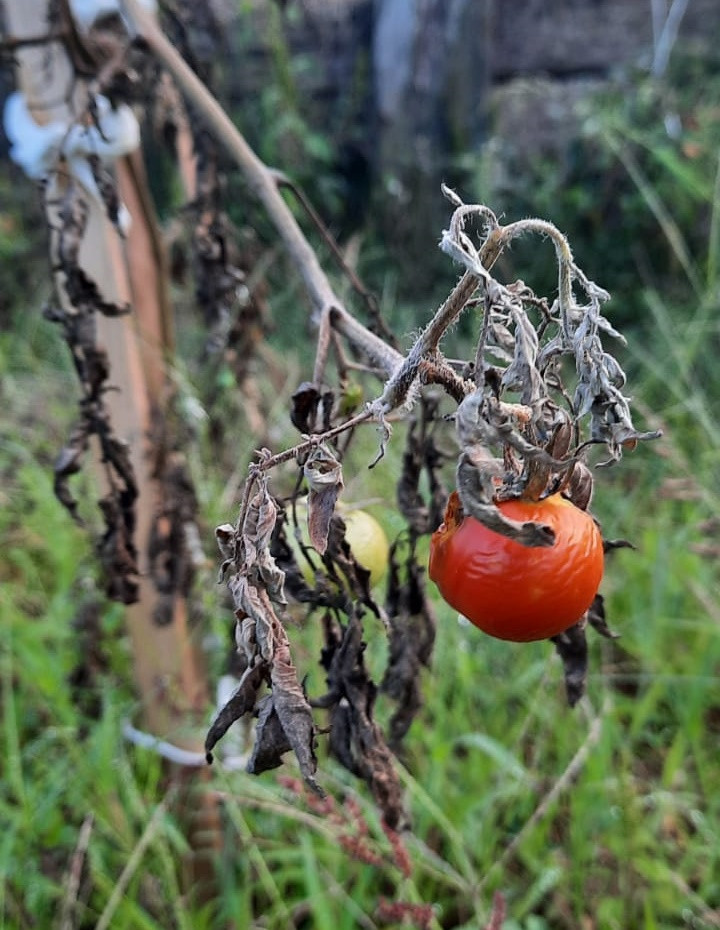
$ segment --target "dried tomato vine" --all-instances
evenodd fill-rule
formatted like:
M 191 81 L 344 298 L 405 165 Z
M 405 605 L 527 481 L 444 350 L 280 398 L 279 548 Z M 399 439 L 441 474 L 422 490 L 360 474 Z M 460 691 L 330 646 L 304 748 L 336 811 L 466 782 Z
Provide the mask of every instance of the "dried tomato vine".
M 231 590 L 244 592 L 235 598 L 239 637 L 250 671 L 262 662 L 272 695 L 273 642 L 283 621 L 285 568 L 297 580 L 289 548 L 273 546 L 272 523 L 278 512 L 269 493 L 268 473 L 280 463 L 294 457 L 309 486 L 308 521 L 311 539 L 330 571 L 345 558 L 333 510 L 343 483 L 337 437 L 368 419 L 381 431 L 379 460 L 391 438 L 390 416 L 410 419 L 397 503 L 408 522 L 407 539 L 393 545 L 386 613 L 391 655 L 381 689 L 399 703 L 390 723 L 389 743 L 397 751 L 420 705 L 419 670 L 430 663 L 436 625 L 425 591 L 425 576 L 415 557 L 417 539 L 437 527 L 446 495 L 441 468 L 449 455 L 436 437 L 444 394 L 457 404 L 453 417 L 458 445 L 455 481 L 464 510 L 496 531 L 530 546 L 552 545 L 554 536 L 548 526 L 505 519 L 493 502 L 522 495 L 538 498 L 562 491 L 582 510 L 590 504 L 593 476 L 585 458 L 591 445 L 604 445 L 612 462 L 639 442 L 658 435 L 636 431 L 624 393 L 625 374 L 602 340 L 621 337 L 601 312 L 609 295 L 587 278 L 576 264 L 564 235 L 544 220 L 525 220 L 502 227 L 488 207 L 464 205 L 453 192 L 445 190 L 455 209 L 440 246 L 467 271 L 403 358 L 391 366 L 381 394 L 354 418 L 343 417 L 337 394 L 327 386 L 327 369 L 333 355 L 341 374 L 347 355 L 336 346 L 347 333 L 344 316 L 321 318 L 314 378 L 295 394 L 291 420 L 307 435 L 295 448 L 273 455 L 265 449 L 250 473 L 238 524 L 221 528 L 221 546 L 233 567 Z M 351 598 L 329 604 L 321 575 L 314 590 L 305 591 L 300 600 L 321 611 L 326 644 L 322 661 L 329 687 L 325 695 L 307 704 L 329 710 L 329 749 L 342 764 L 367 782 L 389 824 L 402 822 L 402 802 L 386 741 L 371 717 L 378 690 L 368 677 L 363 661 L 363 614 L 373 601 L 352 580 L 346 586 Z M 516 236 L 531 233 L 551 238 L 558 266 L 558 297 L 552 301 L 538 297 L 521 281 L 502 285 L 489 271 L 498 255 Z M 553 640 L 563 661 L 569 703 L 575 704 L 583 692 L 587 667 L 586 625 L 610 637 L 600 595 L 578 624 Z M 442 337 L 469 305 L 481 309 L 478 340 L 467 363 L 448 362 L 440 350 Z M 303 705 L 302 773 L 315 785 L 314 743 L 318 730 L 308 725 L 309 706 Z M 377 342 L 364 344 L 356 329 L 348 344 L 360 364 L 378 365 Z M 235 713 L 250 711 L 253 701 L 237 700 L 233 713 L 221 712 L 222 728 Z M 260 536 L 255 534 L 252 512 L 261 505 L 267 517 Z M 479 220 L 483 228 L 477 245 L 465 230 L 469 219 Z M 286 728 L 284 743 L 275 743 L 274 765 L 293 739 Z M 218 741 L 217 722 L 209 734 L 209 749 Z M 304 697 L 295 677 L 292 692 Z M 258 658 L 259 642 L 269 648 Z M 624 544 L 606 541 L 606 550 Z

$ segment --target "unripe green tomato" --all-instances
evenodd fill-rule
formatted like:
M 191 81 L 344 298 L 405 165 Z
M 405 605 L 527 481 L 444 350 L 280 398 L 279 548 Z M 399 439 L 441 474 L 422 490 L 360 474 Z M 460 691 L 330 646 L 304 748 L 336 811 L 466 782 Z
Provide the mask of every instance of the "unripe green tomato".
M 374 586 L 380 582 L 386 573 L 389 562 L 389 544 L 386 534 L 379 522 L 366 511 L 359 509 L 347 509 L 339 503 L 336 508 L 346 525 L 346 539 L 357 562 L 370 573 L 370 587 Z M 314 581 L 313 572 L 308 560 L 304 557 L 294 534 L 295 525 L 292 516 L 292 507 L 287 508 L 288 523 L 286 535 L 295 555 L 299 567 L 307 583 L 312 585 Z M 307 509 L 305 504 L 298 504 L 295 509 L 303 543 L 307 547 L 315 551 L 310 545 L 307 524 Z
M 341 514 L 346 524 L 346 539 L 357 562 L 370 572 L 370 585 L 374 586 L 382 580 L 386 573 L 389 562 L 389 545 L 387 537 L 381 525 L 374 517 L 364 510 L 358 509 Z

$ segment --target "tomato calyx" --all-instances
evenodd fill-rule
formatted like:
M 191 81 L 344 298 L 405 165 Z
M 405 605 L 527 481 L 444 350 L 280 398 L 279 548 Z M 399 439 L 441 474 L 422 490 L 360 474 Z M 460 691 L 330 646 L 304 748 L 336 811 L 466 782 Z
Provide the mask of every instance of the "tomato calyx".
M 560 493 L 581 510 L 587 510 L 592 496 L 592 474 L 582 460 L 582 444 L 578 444 L 578 433 L 569 414 L 547 399 L 536 405 L 529 404 L 530 396 L 525 394 L 523 403 L 508 403 L 500 400 L 500 385 L 493 391 L 486 372 L 485 385 L 464 399 L 456 412 L 456 428 L 461 449 L 456 472 L 456 487 L 465 513 L 500 535 L 529 547 L 552 547 L 555 539 L 553 527 L 534 520 L 516 521 L 500 505 L 511 500 L 538 503 Z M 501 457 L 494 457 L 492 450 L 500 450 Z
M 521 499 L 520 495 L 516 495 L 512 498 L 503 496 L 503 484 L 499 479 L 492 460 L 479 466 L 461 455 L 457 470 L 457 491 L 452 493 L 457 494 L 457 504 L 453 503 L 453 507 L 461 506 L 464 515 L 472 517 L 488 529 L 525 546 L 542 548 L 553 546 L 555 539 L 554 532 L 550 526 L 530 520 L 518 521 L 505 514 L 499 506 L 503 499 Z M 488 482 L 488 472 L 491 468 L 492 473 Z

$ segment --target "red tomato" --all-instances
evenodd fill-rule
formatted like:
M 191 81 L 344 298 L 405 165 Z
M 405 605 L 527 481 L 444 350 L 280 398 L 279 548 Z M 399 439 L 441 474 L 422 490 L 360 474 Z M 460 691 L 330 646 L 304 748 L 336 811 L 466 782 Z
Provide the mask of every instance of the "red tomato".
M 429 573 L 446 602 L 486 633 L 501 639 L 520 642 L 544 639 L 561 633 L 580 619 L 593 601 L 603 574 L 604 559 L 601 533 L 589 515 L 558 494 L 541 501 L 512 500 L 498 503 L 498 507 L 505 516 L 517 521 L 532 521 L 550 526 L 556 532 L 553 546 L 544 548 L 527 547 L 488 529 L 472 517 L 460 517 L 462 510 L 456 491 L 449 498 L 444 522 L 431 538 Z

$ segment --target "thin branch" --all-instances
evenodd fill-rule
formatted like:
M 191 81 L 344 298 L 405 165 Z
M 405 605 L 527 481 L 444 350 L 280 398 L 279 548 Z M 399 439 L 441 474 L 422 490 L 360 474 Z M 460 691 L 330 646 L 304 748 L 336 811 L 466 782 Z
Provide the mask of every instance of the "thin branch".
M 340 305 L 319 263 L 317 257 L 279 193 L 272 173 L 256 155 L 215 98 L 165 36 L 151 15 L 135 0 L 123 0 L 123 5 L 139 36 L 176 81 L 181 91 L 196 109 L 203 120 L 241 168 L 253 191 L 263 203 L 302 276 L 316 311 L 320 312 L 328 306 Z
M 380 334 L 389 344 L 395 347 L 394 335 L 384 322 L 380 313 L 380 308 L 376 297 L 363 283 L 353 269 L 347 262 L 339 245 L 315 209 L 312 203 L 300 186 L 281 171 L 274 169 L 269 169 L 276 181 L 277 185 L 289 191 L 293 196 L 311 221 L 343 273 L 350 283 L 352 287 L 365 303 L 374 323 L 380 330 Z
M 58 41 L 66 41 L 71 34 L 69 30 L 63 29 L 51 29 L 44 33 L 28 36 L 22 36 L 20 37 L 7 35 L 0 39 L 0 53 L 5 52 L 11 52 L 24 48 L 39 45 L 46 45 L 51 42 Z
M 493 227 L 494 214 L 486 208 L 476 208 L 475 213 L 487 219 L 492 228 L 484 241 L 477 259 L 478 269 L 466 271 L 421 334 L 400 366 L 386 385 L 384 392 L 377 405 L 386 411 L 394 409 L 405 401 L 412 384 L 417 376 L 422 362 L 426 360 L 435 363 L 439 383 L 453 383 L 454 373 L 444 371 L 448 364 L 437 355 L 440 341 L 449 328 L 455 323 L 478 289 L 482 292 L 478 299 L 483 301 L 487 307 L 488 287 L 497 286 L 488 273 L 512 235 L 512 227 Z M 468 383 L 466 394 L 471 392 L 473 386 Z M 447 196 L 447 189 L 443 189 Z
M 682 20 L 689 4 L 689 0 L 673 0 L 659 36 L 655 38 L 655 45 L 651 70 L 652 77 L 661 78 L 668 66 L 672 50 L 676 42 Z
M 266 471 L 286 462 L 343 433 L 372 418 L 372 413 L 368 408 L 357 415 L 322 434 L 316 434 L 301 443 L 274 455 L 270 456 L 250 467 L 259 471 Z
M 336 306 L 331 309 L 331 320 L 333 328 L 347 339 L 352 346 L 363 353 L 369 361 L 373 363 L 382 370 L 386 377 L 390 377 L 403 362 L 403 355 L 388 345 L 384 340 L 377 336 L 365 327 L 348 312 Z
M 77 923 L 75 911 L 77 906 L 78 896 L 82 875 L 83 867 L 94 824 L 94 816 L 91 811 L 84 819 L 79 832 L 76 846 L 71 861 L 67 880 L 66 891 L 63 902 L 60 919 L 59 930 L 73 930 Z
M 513 238 L 528 232 L 538 233 L 551 239 L 555 248 L 558 264 L 558 295 L 559 305 L 563 319 L 567 321 L 572 303 L 572 279 L 571 275 L 574 268 L 573 256 L 567 239 L 551 222 L 538 218 L 528 218 L 510 224 L 504 228 L 505 241 L 509 242 Z
M 313 382 L 318 385 L 323 383 L 331 341 L 332 325 L 331 317 L 329 312 L 324 311 L 321 316 L 319 322 L 316 354 L 313 372 Z
M 278 190 L 275 173 L 264 164 L 250 147 L 218 102 L 165 36 L 152 17 L 134 0 L 122 0 L 126 13 L 137 34 L 176 81 L 181 91 L 196 110 L 215 137 L 239 166 L 252 190 L 262 203 L 281 237 L 290 257 L 302 278 L 314 308 L 313 319 L 317 324 L 323 313 L 331 311 L 333 324 L 345 323 L 345 334 L 354 347 L 378 363 L 388 377 L 402 361 L 402 355 L 352 317 L 334 291 L 315 253 Z

